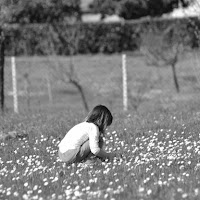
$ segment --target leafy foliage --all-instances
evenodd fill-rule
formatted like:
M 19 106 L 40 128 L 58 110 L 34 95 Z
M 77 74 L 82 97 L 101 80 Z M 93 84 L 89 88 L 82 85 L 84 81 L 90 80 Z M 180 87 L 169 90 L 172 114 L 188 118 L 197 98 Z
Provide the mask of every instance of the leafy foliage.
M 185 7 L 189 5 L 189 1 L 187 0 L 180 0 L 182 1 L 176 0 L 125 0 L 112 0 L 114 1 L 108 0 L 97 0 L 99 1 L 94 0 L 94 1 L 91 6 L 93 12 L 100 13 L 104 16 L 107 14 L 109 15 L 112 14 L 117 14 L 122 17 L 126 19 L 134 19 L 146 16 L 160 16 L 164 13 L 166 13 L 170 12 L 176 7 L 178 7 L 179 2 L 183 6 Z
M 103 14 L 102 15 L 102 18 L 104 18 L 106 14 L 111 15 L 115 13 L 117 6 L 120 1 L 121 0 L 105 0 L 107 1 L 103 0 L 94 0 L 92 4 L 90 4 L 90 8 L 92 12 L 99 13 Z
M 45 24 L 23 25 L 7 26 L 5 30 L 6 40 L 6 54 L 11 55 L 14 51 L 16 55 L 48 55 L 52 54 L 63 55 L 77 54 L 98 53 L 113 53 L 125 51 L 132 51 L 138 49 L 141 44 L 142 34 L 147 31 L 152 29 L 154 25 L 159 29 L 166 28 L 174 23 L 174 28 L 182 30 L 182 33 L 177 36 L 187 39 L 188 43 L 184 44 L 186 46 L 194 46 L 194 44 L 198 45 L 198 38 L 194 38 L 194 28 L 186 19 L 178 19 L 173 21 L 167 20 L 155 20 L 151 22 L 147 20 L 140 23 L 132 23 L 128 22 L 123 24 L 119 23 L 99 23 L 95 24 L 91 23 L 83 24 L 79 23 L 75 25 L 65 24 L 57 24 L 57 27 L 62 30 L 62 35 L 70 42 L 76 46 L 75 48 L 69 44 L 67 45 L 60 39 L 58 34 L 51 27 L 51 25 Z M 195 19 L 190 19 L 195 21 L 195 24 L 199 24 L 199 21 Z M 72 33 L 76 33 L 74 37 Z
M 80 0 L 44 0 L 46 1 L 40 0 L 29 1 L 25 0 L 17 0 L 9 1 L 3 0 L 0 4 L 1 10 L 4 12 L 1 14 L 1 18 L 4 18 L 7 22 L 14 23 L 43 23 L 55 21 L 60 21 L 64 20 L 69 17 L 73 16 L 76 19 L 80 18 Z

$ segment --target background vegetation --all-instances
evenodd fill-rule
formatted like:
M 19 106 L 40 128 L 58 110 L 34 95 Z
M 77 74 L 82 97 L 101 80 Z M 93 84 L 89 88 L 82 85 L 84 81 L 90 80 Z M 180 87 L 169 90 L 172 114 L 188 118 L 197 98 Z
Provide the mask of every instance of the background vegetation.
M 111 0 L 94 0 L 90 5 L 91 11 L 95 12 L 96 13 L 101 13 L 103 19 L 105 15 L 109 15 L 116 14 L 123 18 L 127 20 L 133 19 L 137 19 L 143 17 L 148 16 L 152 17 L 159 16 L 163 15 L 164 13 L 168 13 L 179 6 L 187 7 L 191 1 L 183 0 L 168 0 L 170 1 L 162 0 Z
M 72 25 L 64 23 L 57 24 L 57 28 L 62 31 L 62 33 L 67 40 L 74 39 L 76 40 L 76 50 L 75 54 L 114 53 L 139 50 L 144 39 L 144 34 L 148 35 L 148 32 L 152 32 L 159 31 L 160 35 L 162 35 L 165 29 L 172 27 L 171 36 L 172 38 L 175 31 L 177 39 L 183 44 L 184 48 L 193 48 L 199 46 L 199 41 L 195 33 L 196 29 L 199 29 L 200 25 L 198 18 L 192 18 L 190 19 L 168 19 L 164 20 L 160 19 L 139 21 L 138 22 L 112 23 L 107 24 L 103 23 L 87 23 L 81 24 L 79 23 Z M 52 54 L 63 55 L 69 55 L 71 47 L 62 42 L 59 37 L 59 33 L 54 29 L 53 29 L 51 24 L 43 24 L 21 25 L 17 25 L 7 26 L 5 29 L 5 40 L 6 44 L 5 47 L 6 55 L 48 55 Z
M 72 16 L 77 20 L 80 16 L 81 11 L 80 8 L 80 0 L 66 0 L 62 1 L 62 0 L 57 1 L 51 0 L 44 1 L 40 0 L 35 1 L 17 0 L 2 0 L 0 4 L 1 11 L 1 19 L 2 19 L 7 23 L 20 23 L 24 24 L 31 23 L 49 23 L 55 21 L 59 22 L 60 21 L 66 20 Z
M 42 23 L 67 20 L 67 18 L 72 17 L 77 20 L 81 20 L 82 11 L 82 7 L 80 6 L 84 3 L 79 0 L 57 0 L 59 1 L 49 0 L 45 1 L 39 0 L 35 1 L 17 0 L 2 0 L 0 4 L 1 8 L 3 11 L 1 14 L 7 22 L 12 23 Z M 187 7 L 193 0 L 167 0 L 169 1 L 161 0 L 128 0 L 124 1 L 120 0 L 92 0 L 90 4 L 88 1 L 87 12 L 98 13 L 102 13 L 102 19 L 105 15 L 116 14 L 126 19 L 135 19 L 146 16 L 150 16 L 154 17 L 156 16 L 160 16 L 164 13 L 168 13 L 179 6 Z

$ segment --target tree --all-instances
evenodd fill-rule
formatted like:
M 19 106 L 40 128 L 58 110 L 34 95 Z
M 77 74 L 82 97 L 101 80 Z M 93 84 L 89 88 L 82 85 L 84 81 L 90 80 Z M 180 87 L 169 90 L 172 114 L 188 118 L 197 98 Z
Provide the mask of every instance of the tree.
M 44 0 L 46 1 L 40 0 L 29 1 L 25 0 L 2 0 L 1 5 L 0 3 L 1 8 L 4 12 L 3 11 L 4 18 L 6 15 L 6 18 L 7 22 L 12 23 L 43 23 L 57 21 L 62 21 L 66 19 L 67 18 L 71 17 L 72 20 L 76 20 L 81 18 L 80 0 Z
M 183 46 L 189 41 L 183 41 L 184 35 L 183 35 L 185 31 L 181 30 L 183 29 L 178 30 L 174 27 L 177 25 L 171 25 L 163 30 L 159 30 L 156 28 L 152 26 L 153 28 L 149 31 L 143 34 L 141 47 L 141 51 L 146 58 L 146 61 L 148 65 L 154 66 L 159 68 L 163 66 L 171 66 L 174 84 L 177 92 L 180 92 L 180 88 L 178 80 L 177 72 L 176 71 L 176 66 L 179 60 L 179 55 L 184 52 Z
M 73 56 L 77 54 L 78 52 L 79 39 L 80 37 L 81 24 L 79 23 L 74 24 L 73 26 L 64 22 L 62 25 L 58 25 L 57 23 L 53 23 L 49 26 L 51 27 L 51 32 L 55 34 L 56 33 L 59 41 L 69 47 L 70 62 L 69 69 L 68 71 L 64 65 L 63 67 L 63 64 L 59 62 L 54 67 L 54 77 L 59 80 L 66 84 L 72 84 L 78 91 L 80 93 L 84 108 L 85 108 L 86 112 L 90 111 L 89 110 L 89 107 L 87 101 L 83 87 L 78 77 L 75 67 Z M 66 29 L 66 28 L 70 31 L 62 31 Z M 52 51 L 51 54 L 53 53 Z
M 98 13 L 100 13 L 102 19 L 105 18 L 106 15 L 111 15 L 116 13 L 117 6 L 120 1 L 120 0 L 95 0 L 89 5 L 91 12 Z
M 3 113 L 4 111 L 4 71 L 5 53 L 5 44 L 4 27 L 5 23 L 8 17 L 7 12 L 8 14 L 7 9 L 8 7 L 5 5 L 6 1 L 7 0 L 2 0 L 0 3 L 0 108 Z
M 172 11 L 173 11 L 173 9 L 178 7 L 180 4 L 185 7 L 189 5 L 189 1 L 187 0 L 163 0 L 124 0 L 126 1 L 121 1 L 120 10 L 118 11 L 120 16 L 126 19 L 136 19 L 142 17 L 149 16 L 154 17 L 163 15 L 164 13 L 168 13 Z
M 120 17 L 124 17 L 123 18 L 128 20 L 131 19 L 136 19 L 145 16 L 149 15 L 148 14 L 148 8 L 147 1 L 141 0 L 124 0 L 126 1 L 121 1 L 120 4 L 118 12 Z
M 4 110 L 4 36 L 3 31 L 0 26 L 0 106 L 2 113 Z
M 188 6 L 189 4 L 192 0 L 94 0 L 92 4 L 90 5 L 91 11 L 97 13 L 101 13 L 103 17 L 104 16 L 106 15 L 117 14 L 121 17 L 128 20 L 131 19 L 136 19 L 141 17 L 150 16 L 154 17 L 156 16 L 160 16 L 165 13 L 171 12 L 174 8 L 178 7 L 180 4 L 184 7 Z

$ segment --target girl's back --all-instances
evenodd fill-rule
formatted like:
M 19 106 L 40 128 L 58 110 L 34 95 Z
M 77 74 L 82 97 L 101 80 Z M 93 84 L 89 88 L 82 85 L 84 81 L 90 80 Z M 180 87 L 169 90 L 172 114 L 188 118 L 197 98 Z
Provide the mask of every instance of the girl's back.
M 68 131 L 68 132 L 62 140 L 59 145 L 60 151 L 63 152 L 67 150 L 68 149 L 76 149 L 80 147 L 82 143 L 88 140 L 90 132 L 98 128 L 93 123 L 83 122 L 76 125 Z

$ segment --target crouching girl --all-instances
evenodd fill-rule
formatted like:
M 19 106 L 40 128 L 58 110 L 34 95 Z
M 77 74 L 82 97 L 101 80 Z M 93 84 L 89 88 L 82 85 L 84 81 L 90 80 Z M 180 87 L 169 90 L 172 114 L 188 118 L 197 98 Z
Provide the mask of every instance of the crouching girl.
M 118 155 L 115 153 L 108 153 L 102 149 L 103 145 L 103 141 L 102 137 L 105 133 L 106 128 L 112 124 L 113 117 L 111 113 L 108 108 L 102 105 L 98 105 L 93 108 L 91 112 L 87 116 L 85 121 L 78 124 L 71 128 L 64 137 L 59 144 L 59 154 L 58 152 L 59 157 L 63 162 L 70 163 L 77 163 L 83 161 L 90 161 L 91 156 L 94 156 L 103 160 L 107 159 L 111 160 Z

